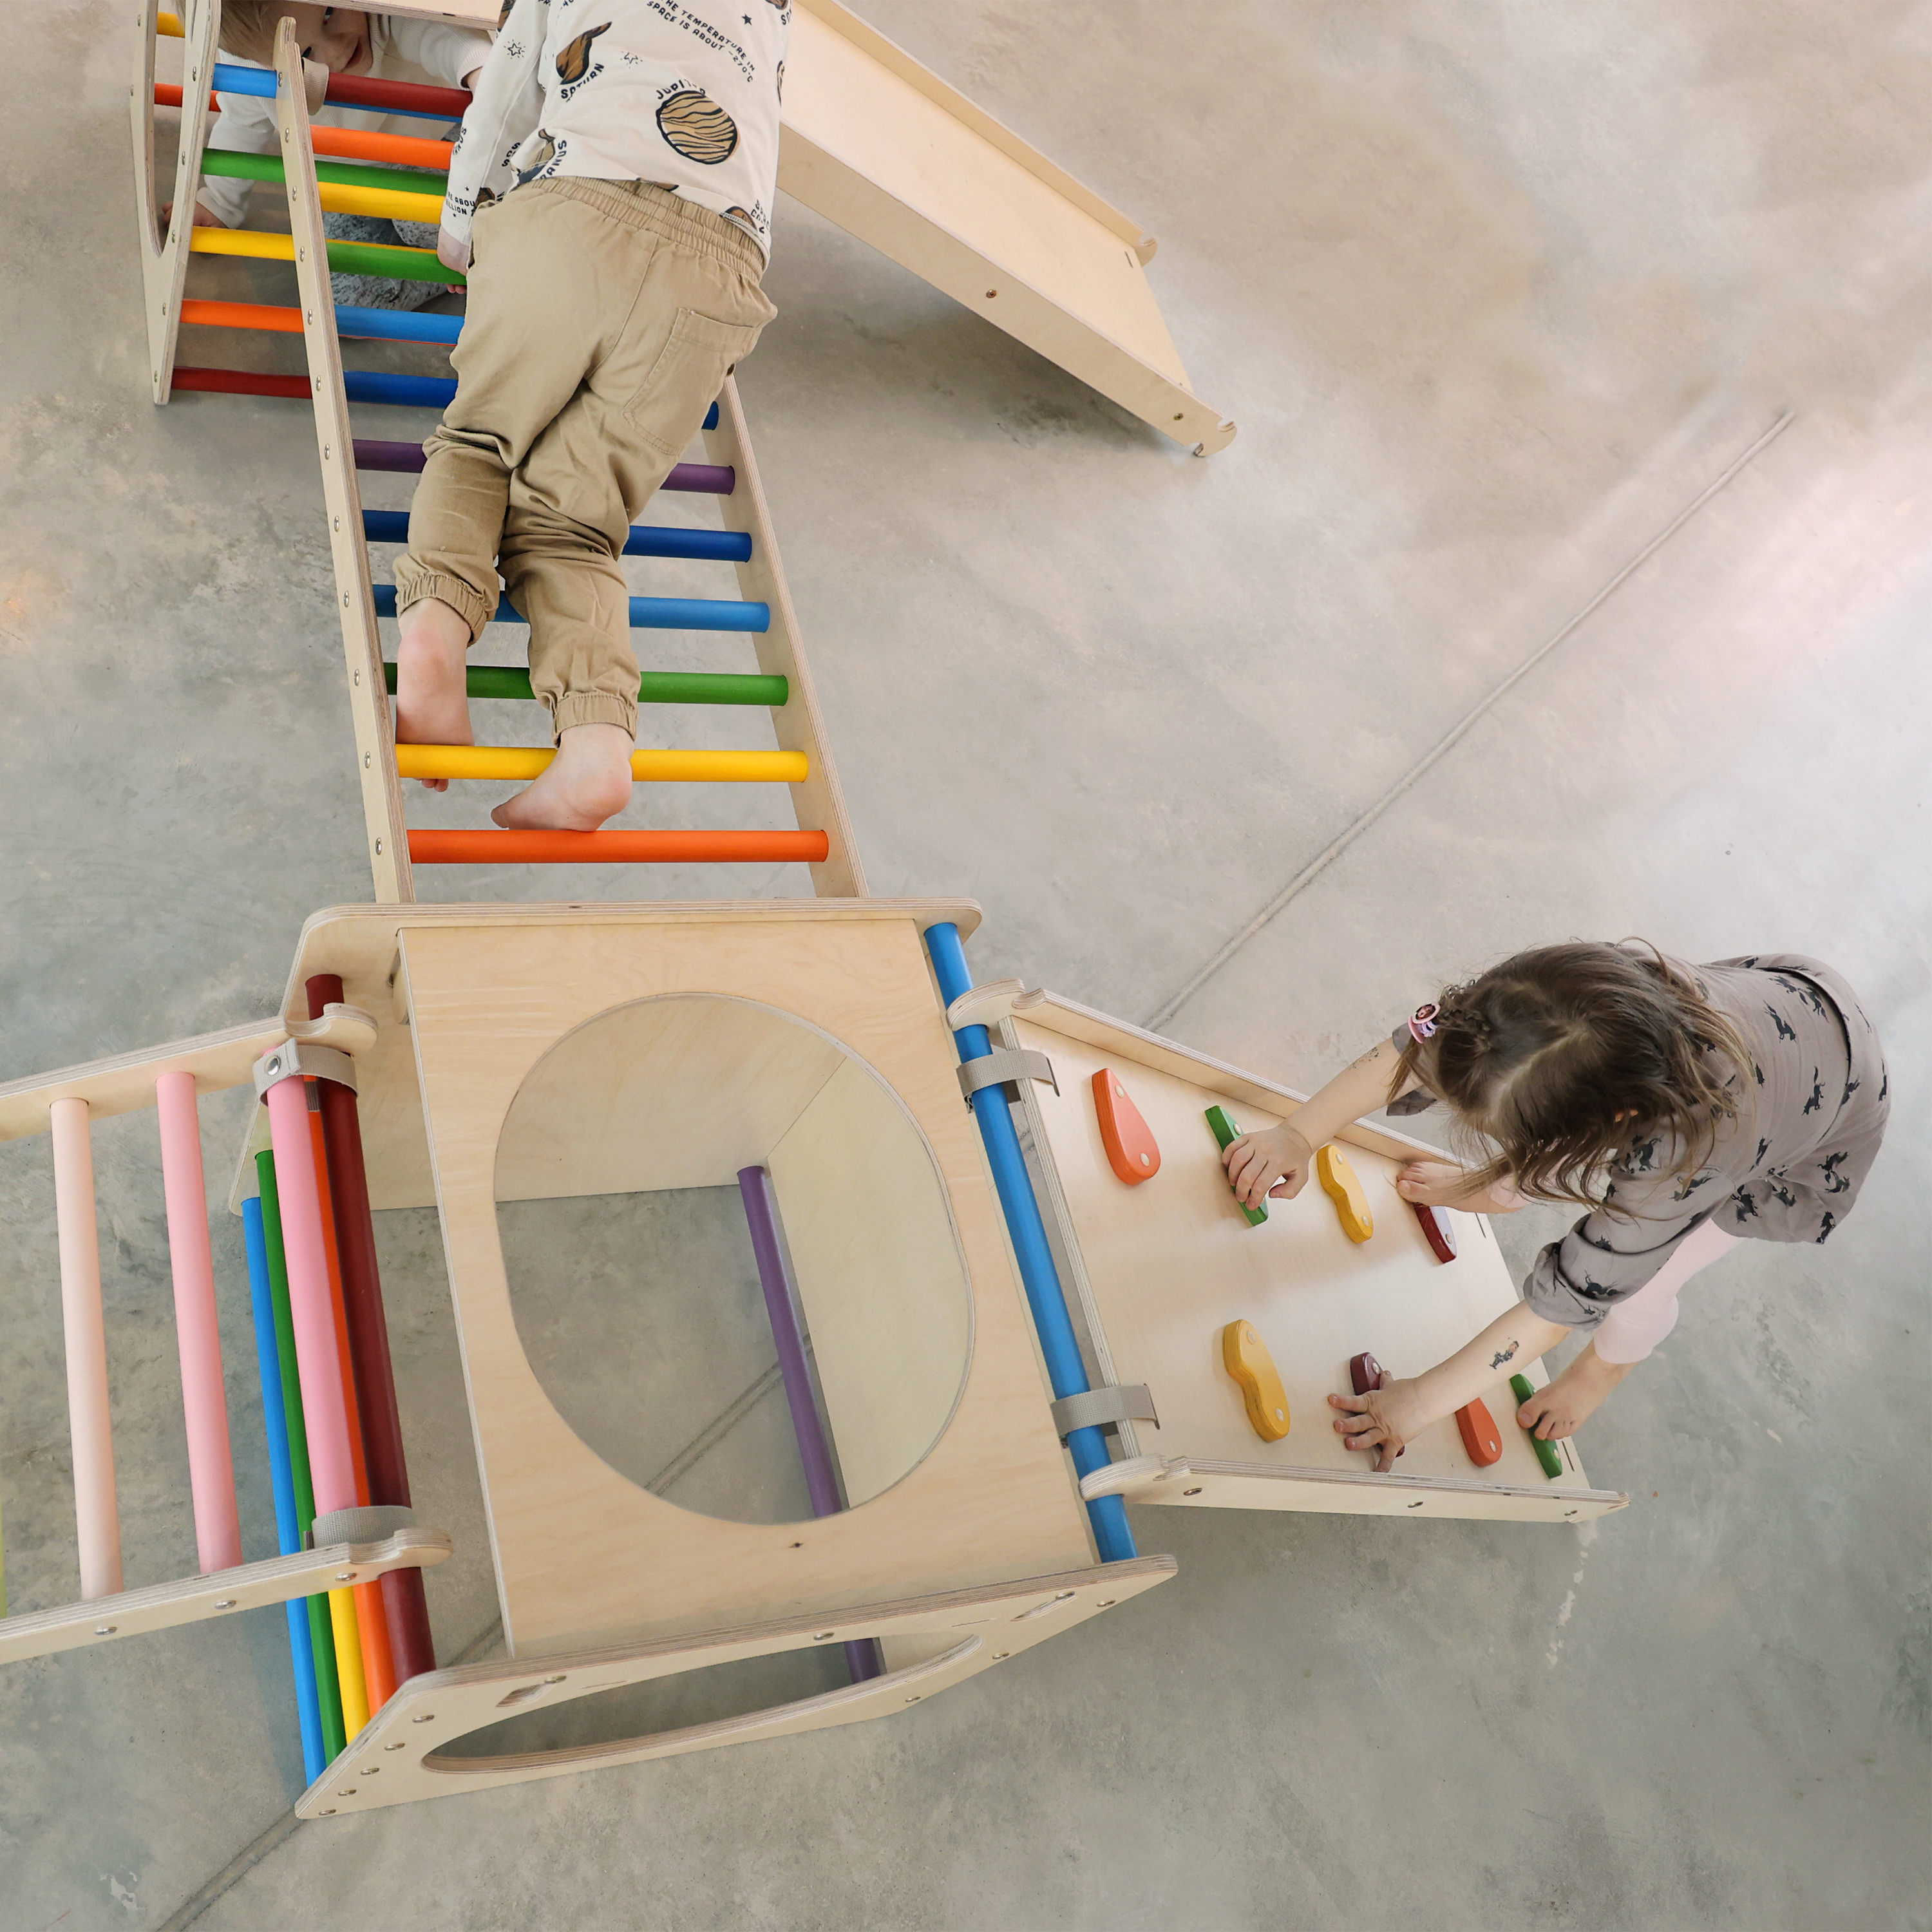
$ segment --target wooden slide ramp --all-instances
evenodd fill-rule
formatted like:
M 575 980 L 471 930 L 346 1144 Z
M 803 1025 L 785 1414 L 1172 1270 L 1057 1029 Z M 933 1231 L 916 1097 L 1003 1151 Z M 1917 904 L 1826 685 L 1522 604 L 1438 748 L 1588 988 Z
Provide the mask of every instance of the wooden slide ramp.
M 1145 272 L 1156 244 L 1142 228 L 835 0 L 796 0 L 784 94 L 779 188 L 1003 329 L 1167 435 L 1205 456 L 1227 446 L 1236 425 L 1193 393 Z M 499 0 L 455 0 L 443 6 L 392 5 L 388 11 L 496 27 Z

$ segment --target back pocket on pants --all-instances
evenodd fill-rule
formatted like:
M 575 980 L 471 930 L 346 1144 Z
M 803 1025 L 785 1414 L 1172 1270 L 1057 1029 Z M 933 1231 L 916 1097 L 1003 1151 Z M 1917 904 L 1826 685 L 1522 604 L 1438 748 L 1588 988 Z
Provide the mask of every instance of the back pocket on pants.
M 681 456 L 735 363 L 754 348 L 761 328 L 722 322 L 693 310 L 682 308 L 676 312 L 667 342 L 625 412 L 628 422 L 644 442 L 670 459 Z

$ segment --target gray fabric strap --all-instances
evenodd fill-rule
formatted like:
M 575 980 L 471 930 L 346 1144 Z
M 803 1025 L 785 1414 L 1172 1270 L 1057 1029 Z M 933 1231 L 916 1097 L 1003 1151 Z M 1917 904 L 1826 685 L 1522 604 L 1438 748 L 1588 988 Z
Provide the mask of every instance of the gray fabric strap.
M 1045 1054 L 1035 1050 L 995 1047 L 986 1055 L 962 1064 L 956 1070 L 963 1096 L 969 1103 L 975 1093 L 993 1085 L 1009 1085 L 1021 1079 L 1033 1079 L 1052 1085 L 1057 1096 L 1060 1091 L 1051 1061 Z
M 1146 1420 L 1160 1425 L 1148 1386 L 1143 1384 L 1109 1386 L 1061 1398 L 1052 1404 L 1051 1412 L 1054 1426 L 1063 1442 L 1075 1430 L 1090 1426 L 1114 1427 L 1124 1420 Z
M 291 1040 L 261 1057 L 252 1070 L 258 1098 L 265 1100 L 268 1088 L 290 1078 L 312 1077 L 332 1080 L 356 1092 L 358 1088 L 354 1061 L 347 1053 L 319 1044 Z

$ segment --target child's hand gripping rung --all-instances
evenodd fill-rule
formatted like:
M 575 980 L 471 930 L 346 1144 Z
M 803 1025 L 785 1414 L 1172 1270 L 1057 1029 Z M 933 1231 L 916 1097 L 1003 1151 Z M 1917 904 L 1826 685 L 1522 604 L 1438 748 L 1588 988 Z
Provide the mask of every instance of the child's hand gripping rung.
M 1222 1107 L 1216 1104 L 1205 1109 L 1205 1118 L 1223 1154 L 1241 1132 Z M 1250 1226 L 1258 1226 L 1268 1219 L 1266 1206 L 1250 1208 L 1237 1201 Z M 1228 1182 L 1231 1193 L 1234 1191 L 1232 1180 Z

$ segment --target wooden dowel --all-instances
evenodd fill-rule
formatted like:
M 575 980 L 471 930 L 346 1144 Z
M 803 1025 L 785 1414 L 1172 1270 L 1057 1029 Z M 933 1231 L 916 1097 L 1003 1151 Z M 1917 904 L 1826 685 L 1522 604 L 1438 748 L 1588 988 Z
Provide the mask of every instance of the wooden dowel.
M 50 1114 L 81 1596 L 83 1600 L 118 1593 L 123 1586 L 111 1430 L 88 1106 L 84 1100 L 68 1096 L 52 1102 Z
M 330 1286 L 332 1314 L 344 1390 L 356 1503 L 366 1505 L 371 1501 L 360 1414 L 346 1318 L 337 1226 L 319 1104 L 319 1082 L 307 1081 L 312 1154 L 320 1205 Z M 352 1586 L 362 1680 L 370 1712 L 380 1709 L 394 1690 L 384 1610 L 379 1584 L 373 1580 Z
M 203 1574 L 240 1565 L 242 1558 L 208 1228 L 194 1075 L 176 1070 L 158 1076 L 155 1088 L 167 1230 L 198 1560 Z
M 368 1195 L 356 1094 L 340 1083 L 321 1078 L 316 1083 L 337 1237 L 337 1248 L 369 1496 L 374 1504 L 409 1507 L 411 1499 Z M 387 1572 L 380 1580 L 392 1668 L 397 1684 L 436 1666 L 420 1570 Z M 311 1018 L 344 997 L 340 976 L 326 974 L 310 978 L 305 988 Z

